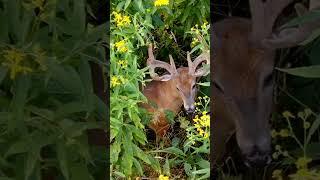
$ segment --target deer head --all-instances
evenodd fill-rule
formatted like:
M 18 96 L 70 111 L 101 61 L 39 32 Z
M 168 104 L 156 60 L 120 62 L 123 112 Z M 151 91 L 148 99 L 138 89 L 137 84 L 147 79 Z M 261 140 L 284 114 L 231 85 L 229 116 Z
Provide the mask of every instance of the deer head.
M 215 103 L 214 109 L 216 113 L 216 121 L 222 121 L 212 125 L 217 131 L 212 133 L 217 133 L 213 138 L 227 137 L 226 133 L 218 130 L 222 129 L 235 132 L 237 141 L 244 158 L 247 165 L 262 165 L 271 160 L 269 154 L 271 146 L 270 139 L 269 119 L 272 111 L 273 81 L 274 58 L 275 50 L 279 48 L 285 48 L 295 46 L 307 38 L 311 33 L 315 27 L 319 27 L 319 21 L 315 22 L 306 23 L 298 27 L 277 29 L 275 32 L 273 27 L 276 19 L 284 8 L 290 4 L 294 0 L 250 0 L 251 21 L 241 18 L 230 18 L 217 23 L 213 27 L 214 56 L 213 67 L 215 70 L 213 74 L 213 92 Z M 310 0 L 310 10 L 320 7 L 320 0 Z M 297 3 L 296 8 L 302 14 L 308 11 L 303 5 Z M 217 139 L 216 143 L 223 143 L 223 140 Z M 222 146 L 218 144 L 214 146 Z
M 178 97 L 182 99 L 184 108 L 187 113 L 193 113 L 195 109 L 194 103 L 194 99 L 197 91 L 196 83 L 196 79 L 199 77 L 208 75 L 209 70 L 203 67 L 196 69 L 203 61 L 209 64 L 210 59 L 208 53 L 204 53 L 199 56 L 193 61 L 191 60 L 191 56 L 188 51 L 187 54 L 188 67 L 181 67 L 176 69 L 175 63 L 171 55 L 169 54 L 170 64 L 155 59 L 153 52 L 152 45 L 150 45 L 148 49 L 148 53 L 149 57 L 147 61 L 147 64 L 149 68 L 150 74 L 153 80 L 158 81 L 164 81 L 169 87 L 163 91 L 171 91 L 167 93 L 178 94 Z M 165 69 L 170 73 L 160 76 L 155 72 L 155 68 L 163 68 Z M 165 86 L 165 84 L 162 85 Z M 172 102 L 167 102 L 170 103 Z

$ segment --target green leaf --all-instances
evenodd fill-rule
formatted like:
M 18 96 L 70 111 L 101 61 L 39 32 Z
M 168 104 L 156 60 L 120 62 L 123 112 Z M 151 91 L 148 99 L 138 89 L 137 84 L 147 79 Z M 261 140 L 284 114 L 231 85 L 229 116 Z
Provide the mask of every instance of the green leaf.
M 143 175 L 143 170 L 140 163 L 139 162 L 136 158 L 133 158 L 133 161 L 134 165 L 137 170 L 139 175 Z
M 170 147 L 168 148 L 164 148 L 166 149 L 151 151 L 154 152 L 162 152 L 169 153 L 181 156 L 186 156 L 185 152 L 184 154 L 183 151 L 178 148 L 174 147 Z
M 130 4 L 131 2 L 131 0 L 126 0 L 124 8 L 124 12 Z
M 69 102 L 71 103 L 67 103 L 62 105 L 56 110 L 55 117 L 56 119 L 59 118 L 71 115 L 75 113 L 84 112 L 88 109 L 87 108 L 83 103 L 79 102 Z
M 64 92 L 68 91 L 76 95 L 80 95 L 84 96 L 85 95 L 84 92 L 82 85 L 81 80 L 78 74 L 73 67 L 69 66 L 63 66 L 59 65 L 54 62 L 50 62 L 49 60 L 48 65 L 48 69 L 50 73 L 52 79 L 56 81 L 61 85 L 62 85 L 65 90 Z
M 13 117 L 8 123 L 8 130 L 11 131 L 15 130 L 17 128 L 22 133 L 26 131 L 26 128 L 24 122 L 25 115 L 24 114 L 25 105 L 27 100 L 29 90 L 31 85 L 31 81 L 29 76 L 18 76 L 13 87 L 13 95 L 12 104 L 11 108 L 14 116 Z
M 191 176 L 192 172 L 192 167 L 189 163 L 185 162 L 184 165 L 184 169 L 187 175 L 190 176 Z
M 201 86 L 210 87 L 210 82 L 206 82 L 202 83 L 196 83 Z
M 133 149 L 134 151 L 134 155 L 140 159 L 147 164 L 151 165 L 149 164 L 151 164 L 150 157 L 136 145 L 134 144 L 132 144 Z
M 111 164 L 115 164 L 118 160 L 121 149 L 121 142 L 115 141 L 115 142 L 111 144 L 110 151 L 110 160 Z
M 90 174 L 88 170 L 87 165 L 83 164 L 75 164 L 71 166 L 71 180 L 94 180 L 94 179 L 91 174 Z
M 316 119 L 312 124 L 308 132 L 308 134 L 306 144 L 309 144 L 310 141 L 312 136 L 318 129 L 320 125 L 320 114 L 319 114 Z
M 302 45 L 306 45 L 310 43 L 316 39 L 316 38 L 320 37 L 320 29 L 316 29 L 318 30 L 313 31 L 311 35 L 309 35 L 309 36 L 306 40 L 299 44 Z
M 2 66 L 0 66 L 0 86 L 5 77 L 8 71 L 8 69 Z
M 26 139 L 22 139 L 12 144 L 9 148 L 5 154 L 4 158 L 5 157 L 6 158 L 11 155 L 22 153 L 28 152 L 30 149 L 30 142 Z
M 315 66 L 302 67 L 294 68 L 284 69 L 280 68 L 276 68 L 277 70 L 288 73 L 289 74 L 302 77 L 309 78 L 320 78 L 320 65 L 313 65 Z
M 27 157 L 25 173 L 25 180 L 28 180 L 29 178 L 32 174 L 35 168 L 36 163 L 39 161 L 40 151 L 40 149 L 35 149 L 35 150 L 28 153 Z
M 312 10 L 301 16 L 293 19 L 281 27 L 284 28 L 291 27 L 299 25 L 310 22 L 317 20 L 320 18 L 320 11 L 318 10 Z
M 167 156 L 166 159 L 165 163 L 163 167 L 164 173 L 164 175 L 170 176 L 170 166 L 169 161 Z
M 198 162 L 197 163 L 202 169 L 209 168 L 210 168 L 210 162 L 206 160 L 203 159 Z
M 69 173 L 68 162 L 67 150 L 65 146 L 62 142 L 58 142 L 56 146 L 57 156 L 57 157 L 59 164 L 60 169 L 65 179 L 67 180 L 71 179 L 68 177 L 70 177 Z

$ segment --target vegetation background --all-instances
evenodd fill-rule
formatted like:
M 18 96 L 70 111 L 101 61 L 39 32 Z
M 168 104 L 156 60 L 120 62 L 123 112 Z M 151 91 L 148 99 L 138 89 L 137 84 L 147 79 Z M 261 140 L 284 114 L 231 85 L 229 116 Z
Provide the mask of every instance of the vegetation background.
M 106 69 L 106 53 L 105 48 L 107 31 L 106 14 L 107 2 L 78 0 L 0 0 L 0 136 L 0 180 L 25 180 L 58 179 L 74 180 L 105 179 L 107 166 L 106 145 L 106 136 L 102 134 L 102 147 L 90 143 L 89 130 L 93 136 L 97 132 L 104 132 L 107 114 L 104 93 L 103 73 Z

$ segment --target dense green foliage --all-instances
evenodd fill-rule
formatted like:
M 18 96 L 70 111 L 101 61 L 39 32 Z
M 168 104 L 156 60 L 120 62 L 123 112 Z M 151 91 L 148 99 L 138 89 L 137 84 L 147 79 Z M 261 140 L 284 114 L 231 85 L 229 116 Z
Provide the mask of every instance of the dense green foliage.
M 56 179 L 70 179 L 79 180 L 98 179 L 104 177 L 107 160 L 105 153 L 105 149 L 89 145 L 86 130 L 104 127 L 107 115 L 105 103 L 94 94 L 89 63 L 96 63 L 101 67 L 105 67 L 105 51 L 102 42 L 106 40 L 106 23 L 95 27 L 88 22 L 86 17 L 92 14 L 92 10 L 85 0 L 68 0 L 64 1 L 58 0 L 39 1 L 17 0 L 0 0 L 0 132 L 0 179 L 25 180 L 30 179 L 34 180 L 56 175 Z

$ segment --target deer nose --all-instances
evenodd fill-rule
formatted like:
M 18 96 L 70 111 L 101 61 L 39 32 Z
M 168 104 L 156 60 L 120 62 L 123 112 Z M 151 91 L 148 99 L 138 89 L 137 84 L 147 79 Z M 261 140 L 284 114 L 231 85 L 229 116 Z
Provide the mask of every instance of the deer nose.
M 195 109 L 195 107 L 196 106 L 192 105 L 185 108 L 185 109 L 187 113 L 187 114 L 191 114 L 194 113 Z
M 245 156 L 245 160 L 244 162 L 246 166 L 251 167 L 263 167 L 271 163 L 272 159 L 269 153 L 270 152 L 264 152 L 258 149 L 259 148 L 254 148 L 252 152 L 250 154 L 246 155 Z

